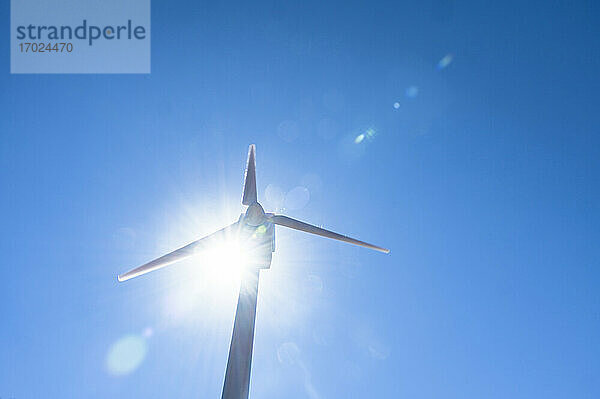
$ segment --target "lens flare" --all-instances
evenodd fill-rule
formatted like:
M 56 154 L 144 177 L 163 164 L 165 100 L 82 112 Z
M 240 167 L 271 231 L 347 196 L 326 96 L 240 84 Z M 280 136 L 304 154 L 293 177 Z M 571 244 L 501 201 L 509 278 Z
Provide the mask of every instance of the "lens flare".
M 355 145 L 356 144 L 360 144 L 366 139 L 370 140 L 374 139 L 376 134 L 376 130 L 373 128 L 367 128 L 364 133 L 359 134 L 354 140 Z
M 284 205 L 285 198 L 285 194 L 281 188 L 273 184 L 269 184 L 265 190 L 265 196 L 269 206 L 276 210 L 281 209 Z
M 228 307 L 235 296 L 239 287 L 242 271 L 249 261 L 246 249 L 235 237 L 231 237 L 215 243 L 213 247 L 202 251 L 178 267 L 179 272 L 173 274 L 173 284 L 169 284 L 170 288 L 165 299 L 164 314 L 171 323 L 193 326 L 197 321 L 205 316 L 219 314 L 224 307 Z
M 413 85 L 413 86 L 408 87 L 405 92 L 406 97 L 411 99 L 416 97 L 417 96 L 419 91 L 418 87 Z
M 303 208 L 307 205 L 310 200 L 310 192 L 306 187 L 298 186 L 289 191 L 286 195 L 285 200 L 285 205 L 286 209 L 293 210 L 298 210 Z
M 453 59 L 453 55 L 451 54 L 447 54 L 438 62 L 437 67 L 438 70 L 441 70 L 447 67 L 451 63 Z
M 375 359 L 380 360 L 384 360 L 388 358 L 390 354 L 390 348 L 380 342 L 374 341 L 369 344 L 367 348 L 370 355 Z
M 154 329 L 153 331 L 152 327 L 146 327 L 143 332 L 142 334 L 144 338 L 151 338 L 154 334 Z
M 300 354 L 300 351 L 297 345 L 293 342 L 285 342 L 280 345 L 277 350 L 277 358 L 280 363 L 288 365 L 292 365 L 296 363 Z
M 321 177 L 317 174 L 313 173 L 308 173 L 303 176 L 301 180 L 301 185 L 309 190 L 310 194 L 317 193 L 321 191 L 323 184 Z
M 214 248 L 204 251 L 197 258 L 204 264 L 206 269 L 202 274 L 204 278 L 208 277 L 213 284 L 227 284 L 233 278 L 238 280 L 243 269 L 248 263 L 248 249 L 239 241 L 233 238 L 216 244 Z
M 147 348 L 145 340 L 141 336 L 135 335 L 126 335 L 113 344 L 109 350 L 106 360 L 106 366 L 109 373 L 116 376 L 121 376 L 129 374 L 137 369 L 141 364 L 146 356 Z

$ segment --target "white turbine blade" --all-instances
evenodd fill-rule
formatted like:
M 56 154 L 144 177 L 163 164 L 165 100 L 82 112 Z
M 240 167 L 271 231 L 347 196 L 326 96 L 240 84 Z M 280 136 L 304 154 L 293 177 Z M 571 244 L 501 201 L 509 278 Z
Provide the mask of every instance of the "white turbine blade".
M 245 179 L 243 196 L 242 201 L 242 205 L 249 205 L 257 201 L 256 177 L 255 162 L 255 146 L 253 143 L 249 148 L 246 171 L 245 172 Z
M 167 266 L 178 261 L 191 256 L 203 249 L 208 247 L 215 239 L 224 238 L 229 234 L 235 232 L 238 223 L 237 222 L 202 238 L 174 251 L 154 260 L 118 276 L 118 281 L 122 282 L 147 273 Z
M 345 242 L 379 251 L 387 254 L 391 250 L 377 246 L 355 239 L 324 229 L 299 221 L 283 215 L 274 215 L 269 218 L 274 224 L 298 230 Z

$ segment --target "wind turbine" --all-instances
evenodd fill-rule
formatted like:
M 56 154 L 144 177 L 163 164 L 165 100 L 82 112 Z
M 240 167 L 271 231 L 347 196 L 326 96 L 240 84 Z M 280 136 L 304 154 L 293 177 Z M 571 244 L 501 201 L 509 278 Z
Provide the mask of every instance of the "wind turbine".
M 243 271 L 227 365 L 222 395 L 222 399 L 248 399 L 251 366 L 259 275 L 260 270 L 270 268 L 272 253 L 275 249 L 275 225 L 281 226 L 361 246 L 389 254 L 389 250 L 278 214 L 266 213 L 257 200 L 255 157 L 255 145 L 250 145 L 248 154 L 242 202 L 247 208 L 235 223 L 163 256 L 118 276 L 118 280 L 121 282 L 164 267 L 191 256 L 221 240 L 234 240 L 243 245 L 244 253 L 248 260 Z

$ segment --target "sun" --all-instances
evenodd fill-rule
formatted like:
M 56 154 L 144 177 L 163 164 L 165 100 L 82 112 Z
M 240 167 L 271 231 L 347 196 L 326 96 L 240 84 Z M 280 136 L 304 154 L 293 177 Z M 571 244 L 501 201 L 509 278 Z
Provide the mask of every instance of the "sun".
M 181 324 L 194 323 L 197 317 L 218 317 L 229 313 L 239 290 L 243 270 L 248 267 L 249 259 L 247 251 L 241 243 L 232 236 L 214 243 L 211 247 L 203 250 L 177 267 L 178 271 L 169 274 L 170 281 L 166 285 L 167 289 L 164 305 L 164 316 Z
M 216 284 L 229 283 L 233 280 L 239 280 L 241 274 L 249 263 L 248 252 L 246 248 L 236 238 L 227 238 L 229 239 L 219 241 L 211 248 L 202 251 L 194 257 L 194 260 L 202 264 L 202 268 L 207 269 L 201 272 L 203 278 L 208 278 L 212 283 Z

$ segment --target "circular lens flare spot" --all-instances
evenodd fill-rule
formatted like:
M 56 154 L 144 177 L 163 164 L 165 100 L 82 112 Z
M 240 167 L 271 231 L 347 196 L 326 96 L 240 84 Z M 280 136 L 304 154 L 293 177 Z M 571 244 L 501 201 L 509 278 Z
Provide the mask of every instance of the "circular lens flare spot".
M 407 88 L 405 94 L 407 98 L 414 98 L 418 95 L 419 91 L 418 87 L 416 86 L 411 86 Z
M 142 334 L 144 338 L 149 338 L 153 336 L 154 334 L 154 330 L 150 327 L 146 327 L 143 332 Z
M 129 374 L 137 369 L 141 364 L 146 356 L 147 348 L 145 340 L 141 337 L 137 335 L 126 335 L 114 343 L 109 350 L 106 360 L 107 371 L 111 374 L 117 376 L 121 376 Z
M 298 360 L 300 353 L 298 346 L 293 342 L 285 342 L 278 347 L 277 353 L 277 357 L 279 362 L 283 364 L 290 365 L 295 364 Z
M 298 186 L 289 191 L 286 195 L 285 200 L 285 207 L 290 210 L 298 210 L 304 208 L 308 203 L 310 199 L 310 192 L 306 187 Z

